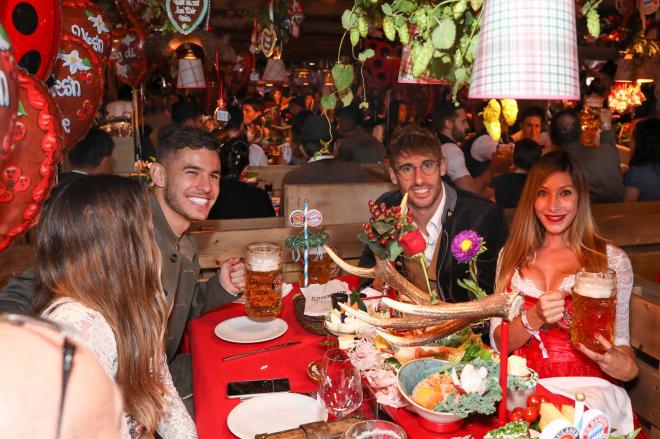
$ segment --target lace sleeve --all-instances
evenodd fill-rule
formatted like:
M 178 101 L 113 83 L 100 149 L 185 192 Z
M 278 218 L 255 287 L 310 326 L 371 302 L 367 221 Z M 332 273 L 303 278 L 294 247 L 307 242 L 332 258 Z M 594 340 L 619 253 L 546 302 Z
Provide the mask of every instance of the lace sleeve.
M 608 260 L 608 267 L 616 272 L 617 290 L 616 317 L 615 323 L 614 340 L 614 345 L 629 345 L 630 340 L 629 317 L 629 307 L 634 277 L 630 260 L 623 250 L 614 246 L 607 246 Z
M 192 419 L 184 405 L 175 387 L 167 364 L 165 355 L 162 356 L 162 372 L 161 379 L 167 391 L 166 400 L 166 406 L 164 415 L 159 422 L 156 430 L 163 439 L 197 439 L 197 433 L 195 425 Z
M 94 353 L 102 366 L 113 380 L 117 372 L 118 358 L 115 336 L 110 326 L 101 314 L 73 300 L 55 301 L 42 315 L 47 318 L 51 319 L 73 329 L 71 336 L 78 342 Z

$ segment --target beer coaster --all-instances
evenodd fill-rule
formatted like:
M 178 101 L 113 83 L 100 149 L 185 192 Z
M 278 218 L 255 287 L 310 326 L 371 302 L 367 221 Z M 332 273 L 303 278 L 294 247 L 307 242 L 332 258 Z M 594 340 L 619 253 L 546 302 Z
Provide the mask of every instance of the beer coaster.
M 289 220 L 290 224 L 294 227 L 303 227 L 305 218 L 304 213 L 302 210 L 295 210 L 290 213 Z
M 320 211 L 316 209 L 312 209 L 308 211 L 307 216 L 307 223 L 309 227 L 317 227 L 321 225 L 323 219 L 322 215 Z

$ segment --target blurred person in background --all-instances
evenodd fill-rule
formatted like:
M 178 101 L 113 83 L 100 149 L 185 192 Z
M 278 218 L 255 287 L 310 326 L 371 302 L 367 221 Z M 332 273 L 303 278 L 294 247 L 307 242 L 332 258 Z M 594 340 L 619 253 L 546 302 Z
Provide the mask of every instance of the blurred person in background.
M 641 201 L 660 200 L 660 118 L 652 117 L 637 122 L 633 134 L 632 156 L 629 163 L 629 168 L 624 177 L 625 201 Z

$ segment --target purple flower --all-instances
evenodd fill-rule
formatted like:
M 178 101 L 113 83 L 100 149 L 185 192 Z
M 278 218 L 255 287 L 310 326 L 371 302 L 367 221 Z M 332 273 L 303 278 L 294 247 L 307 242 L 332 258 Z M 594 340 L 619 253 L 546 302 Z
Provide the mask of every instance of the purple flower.
M 455 259 L 460 263 L 465 263 L 469 262 L 478 255 L 483 243 L 483 238 L 474 231 L 472 230 L 463 230 L 456 235 L 453 240 L 451 246 L 451 252 Z

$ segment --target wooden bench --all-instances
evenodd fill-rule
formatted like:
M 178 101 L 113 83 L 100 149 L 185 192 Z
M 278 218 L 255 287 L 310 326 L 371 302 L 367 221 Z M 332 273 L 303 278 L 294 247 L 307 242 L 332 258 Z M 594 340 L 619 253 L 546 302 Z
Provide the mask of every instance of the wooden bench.
M 317 209 L 323 214 L 323 225 L 362 223 L 368 221 L 370 214 L 368 208 L 368 200 L 375 200 L 384 193 L 396 189 L 395 185 L 388 181 L 378 182 L 331 184 L 287 184 L 284 189 L 283 200 L 284 217 L 287 218 L 292 211 L 298 209 L 303 209 L 305 198 L 311 208 Z M 286 226 L 290 226 L 287 221 Z
M 277 194 L 281 194 L 283 176 L 290 171 L 299 167 L 299 165 L 270 165 L 268 166 L 249 166 L 245 169 L 249 172 L 256 174 L 258 187 L 264 189 L 267 184 L 272 185 L 273 191 Z M 361 164 L 370 174 L 383 180 L 389 180 L 389 176 L 386 165 L 378 163 L 376 164 Z

